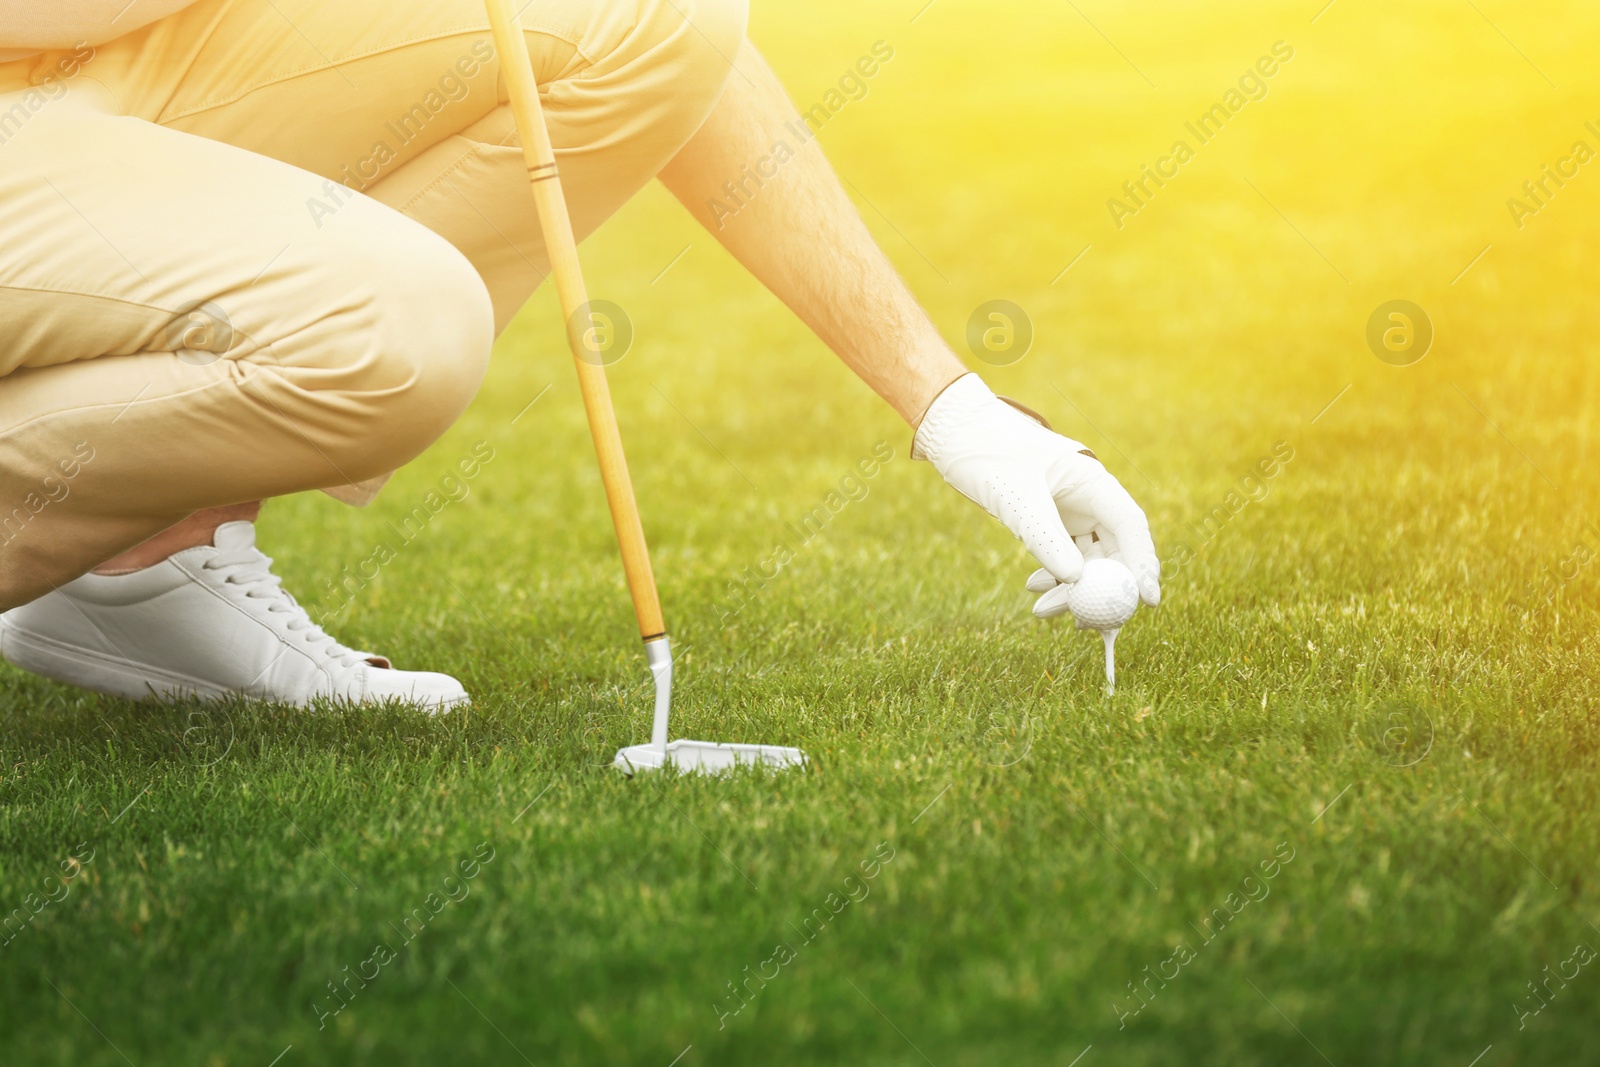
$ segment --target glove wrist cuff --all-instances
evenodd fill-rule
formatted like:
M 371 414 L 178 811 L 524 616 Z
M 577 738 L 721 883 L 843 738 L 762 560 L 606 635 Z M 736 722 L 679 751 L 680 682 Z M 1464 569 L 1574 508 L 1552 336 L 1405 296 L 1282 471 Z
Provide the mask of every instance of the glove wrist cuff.
M 914 433 L 911 454 L 912 460 L 933 460 L 951 429 L 999 401 L 1048 430 L 1054 430 L 1044 416 L 1013 399 L 993 393 L 976 373 L 969 372 L 947 386 L 931 403 Z
M 927 460 L 937 465 L 937 456 L 951 431 L 998 399 L 976 373 L 968 372 L 945 388 L 928 407 L 913 437 L 911 456 L 912 460 Z

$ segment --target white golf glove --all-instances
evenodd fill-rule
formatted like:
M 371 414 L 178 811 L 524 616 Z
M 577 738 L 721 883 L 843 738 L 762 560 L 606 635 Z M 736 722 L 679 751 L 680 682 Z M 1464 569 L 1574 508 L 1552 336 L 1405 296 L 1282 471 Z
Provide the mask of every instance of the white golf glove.
M 995 394 L 971 372 L 947 387 L 931 404 L 913 438 L 912 459 L 927 459 L 952 487 L 983 507 L 1016 535 L 1043 567 L 1028 580 L 1029 591 L 1043 593 L 1032 610 L 1042 619 L 1066 612 L 1068 586 L 1081 576 L 1085 554 L 1115 558 L 1136 575 L 1141 601 L 1152 607 L 1160 603 L 1159 564 L 1144 513 L 1126 491 L 1084 445 L 1055 433 Z

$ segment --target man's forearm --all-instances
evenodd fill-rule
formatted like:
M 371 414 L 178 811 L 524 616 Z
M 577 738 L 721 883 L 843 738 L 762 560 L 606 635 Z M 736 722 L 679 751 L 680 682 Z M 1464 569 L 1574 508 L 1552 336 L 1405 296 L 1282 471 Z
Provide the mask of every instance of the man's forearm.
M 71 48 L 81 44 L 97 45 L 123 35 L 192 4 L 193 0 L 93 0 L 0 0 L 0 62 L 9 56 L 49 49 Z
M 966 372 L 875 242 L 814 139 L 799 145 L 793 131 L 802 121 L 773 72 L 746 41 L 723 96 L 706 123 L 660 175 L 667 187 L 745 267 L 798 315 L 859 376 L 914 426 L 939 392 Z M 741 168 L 771 156 L 777 141 L 785 141 L 793 152 L 731 216 L 715 205 L 730 202 L 722 183 L 741 179 Z

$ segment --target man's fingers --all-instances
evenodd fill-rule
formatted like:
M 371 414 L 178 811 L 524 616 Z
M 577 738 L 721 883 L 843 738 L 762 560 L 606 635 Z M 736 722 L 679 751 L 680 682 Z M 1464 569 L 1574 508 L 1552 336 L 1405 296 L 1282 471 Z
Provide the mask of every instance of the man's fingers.
M 1126 566 L 1134 573 L 1139 589 L 1141 600 L 1151 607 L 1158 606 L 1161 598 L 1160 577 L 1160 561 L 1153 552 L 1135 561 L 1124 561 Z
M 1032 573 L 1027 582 L 1026 587 L 1029 592 L 1036 594 L 1046 593 L 1054 589 L 1060 584 L 1047 570 L 1040 568 Z
M 1067 493 L 1058 503 L 1078 517 L 1090 517 L 1107 542 L 1107 554 L 1123 563 L 1135 576 L 1141 599 L 1152 608 L 1160 601 L 1159 564 L 1144 512 L 1115 477 L 1100 467 L 1099 476 Z
M 1046 619 L 1061 615 L 1069 610 L 1068 597 L 1073 585 L 1059 584 L 1051 590 L 1045 593 L 1037 599 L 1033 608 L 1033 613 L 1037 618 Z
M 1037 486 L 1020 487 L 1014 483 L 998 486 L 997 516 L 1023 543 L 1044 569 L 1060 582 L 1075 582 L 1082 576 L 1083 558 L 1064 526 L 1054 499 L 1041 481 Z
M 1121 562 L 1134 574 L 1141 600 L 1151 608 L 1159 605 L 1161 596 L 1160 583 L 1160 563 L 1147 533 L 1144 538 L 1144 545 L 1135 552 L 1125 548 L 1121 552 Z
M 1100 520 L 1107 529 L 1114 544 L 1112 555 L 1125 565 L 1135 576 L 1141 599 L 1152 608 L 1160 603 L 1160 565 L 1144 513 L 1121 486 L 1117 484 L 1115 497 L 1106 508 L 1101 509 Z

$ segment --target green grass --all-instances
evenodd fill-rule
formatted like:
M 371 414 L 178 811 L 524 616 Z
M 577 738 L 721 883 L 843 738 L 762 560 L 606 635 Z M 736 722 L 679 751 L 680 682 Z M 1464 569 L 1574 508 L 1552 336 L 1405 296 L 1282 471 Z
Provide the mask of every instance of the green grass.
M 1600 178 L 1585 172 L 1519 232 L 1503 203 L 1593 119 L 1595 15 L 1575 5 L 1546 22 L 1508 4 L 1361 5 L 1239 4 L 1222 11 L 1081 5 L 1125 60 L 1069 8 L 940 2 L 911 24 L 916 5 L 758 6 L 751 29 L 804 105 L 880 37 L 897 55 L 823 136 L 874 228 L 952 340 L 981 300 L 1016 299 L 1039 330 L 1028 358 L 986 376 L 1098 450 L 1148 509 L 1162 555 L 1199 550 L 1122 634 L 1118 694 L 1101 693 L 1096 638 L 1030 619 L 1023 549 L 908 455 L 908 433 L 657 189 L 648 190 L 585 247 L 592 290 L 629 308 L 639 339 L 611 376 L 680 665 L 675 733 L 804 745 L 814 764 L 786 777 L 621 779 L 604 764 L 648 733 L 649 691 L 551 292 L 542 292 L 501 343 L 489 382 L 464 420 L 363 512 L 311 495 L 271 505 L 261 535 L 294 589 L 319 612 L 338 606 L 332 587 L 481 440 L 495 457 L 328 625 L 346 641 L 463 677 L 477 699 L 464 715 L 138 706 L 0 672 L 0 914 L 23 903 L 81 842 L 94 852 L 71 887 L 0 947 L 0 1059 L 9 1064 L 527 1063 L 734 1064 L 1443 1064 L 1580 1064 L 1600 1060 L 1600 970 L 1590 963 L 1519 1028 L 1530 984 L 1600 938 L 1595 564 L 1524 593 L 1583 545 L 1600 555 L 1593 467 L 1600 404 L 1592 262 L 1600 231 Z M 1278 38 L 1297 48 L 1271 89 L 1120 232 L 1103 203 Z M 730 585 L 881 441 L 895 453 L 867 488 L 729 619 Z M 1361 341 L 1370 309 L 1400 295 L 1429 309 L 1439 340 L 1418 365 L 1386 367 Z M 1281 440 L 1295 457 L 1221 527 L 1196 528 Z M 329 988 L 383 944 L 395 954 L 335 1017 Z M 783 942 L 793 957 L 729 1019 L 728 985 L 758 971 Z M 1139 1013 L 1131 990 L 1185 942 L 1192 956 Z M 494 858 L 446 904 L 443 880 L 480 847 Z M 399 927 L 434 893 L 438 911 L 408 944 Z M 1247 891 L 1258 896 L 1216 933 L 1206 918 Z

